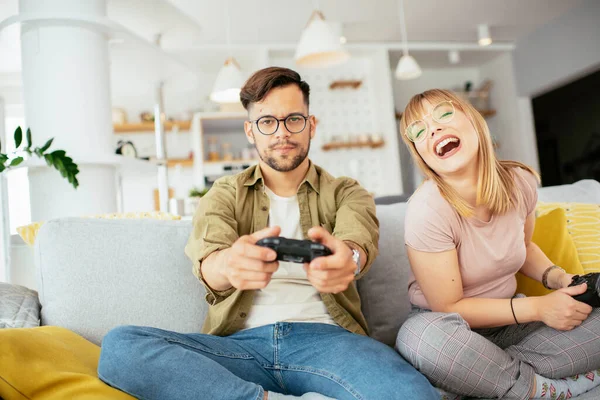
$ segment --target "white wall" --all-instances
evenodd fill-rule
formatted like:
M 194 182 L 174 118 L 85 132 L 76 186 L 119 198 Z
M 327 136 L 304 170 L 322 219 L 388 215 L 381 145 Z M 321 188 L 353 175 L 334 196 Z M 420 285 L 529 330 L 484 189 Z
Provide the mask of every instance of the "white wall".
M 584 0 L 581 4 L 574 7 L 559 17 L 517 41 L 514 55 L 517 86 L 519 95 L 533 97 L 569 82 L 594 70 L 600 68 L 600 0 Z
M 479 85 L 480 79 L 480 72 L 478 68 L 472 67 L 468 68 L 452 67 L 446 68 L 423 69 L 423 74 L 417 79 L 402 81 L 395 79 L 393 81 L 393 87 L 395 108 L 399 112 L 403 111 L 411 97 L 426 90 L 437 88 L 448 89 L 455 89 L 462 88 L 467 81 L 472 82 L 475 88 Z M 398 142 L 405 193 L 412 193 L 422 180 L 422 176 L 415 164 L 413 162 L 409 151 L 399 136 Z M 392 77 L 394 71 L 391 71 Z
M 529 165 L 539 170 L 535 138 L 535 134 L 531 127 L 531 113 L 527 114 L 527 109 L 519 105 L 519 101 L 516 88 L 512 57 L 510 53 L 505 53 L 480 68 L 480 79 L 491 79 L 494 84 L 490 97 L 491 107 L 497 111 L 496 116 L 486 119 L 491 133 L 499 143 L 498 156 L 502 159 L 507 159 L 519 161 Z

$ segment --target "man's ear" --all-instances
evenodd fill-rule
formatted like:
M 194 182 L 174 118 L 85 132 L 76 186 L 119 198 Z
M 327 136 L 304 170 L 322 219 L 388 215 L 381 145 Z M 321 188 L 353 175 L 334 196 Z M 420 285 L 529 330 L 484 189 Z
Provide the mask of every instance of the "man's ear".
M 244 124 L 244 128 L 245 134 L 249 143 L 254 144 L 255 144 L 254 140 L 254 136 L 252 130 L 252 122 L 248 121 L 245 121 Z
M 317 123 L 316 119 L 314 115 L 310 115 L 309 117 L 310 129 L 310 138 L 313 139 L 316 133 L 316 127 Z

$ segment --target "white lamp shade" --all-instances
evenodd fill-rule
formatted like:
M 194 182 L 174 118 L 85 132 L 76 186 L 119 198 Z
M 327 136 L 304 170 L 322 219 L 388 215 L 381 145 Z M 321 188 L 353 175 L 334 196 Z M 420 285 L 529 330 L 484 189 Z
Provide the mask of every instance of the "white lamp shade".
M 303 67 L 312 67 L 319 68 L 330 67 L 347 61 L 350 57 L 349 53 L 343 48 L 340 42 L 340 35 L 336 35 L 327 22 L 321 17 L 317 18 L 312 18 L 308 25 L 303 31 L 294 57 L 297 65 Z
M 240 102 L 240 96 L 239 98 L 241 88 L 244 83 L 244 79 L 237 63 L 233 58 L 228 58 L 220 70 L 215 81 L 213 89 L 210 95 L 211 100 L 218 103 L 235 103 Z
M 413 79 L 419 77 L 422 73 L 422 71 L 415 59 L 409 55 L 403 55 L 400 59 L 396 68 L 395 73 L 396 78 L 400 80 L 406 80 Z
M 488 25 L 482 24 L 478 26 L 478 44 L 481 46 L 485 46 L 489 45 L 493 42 L 492 41 L 489 28 Z

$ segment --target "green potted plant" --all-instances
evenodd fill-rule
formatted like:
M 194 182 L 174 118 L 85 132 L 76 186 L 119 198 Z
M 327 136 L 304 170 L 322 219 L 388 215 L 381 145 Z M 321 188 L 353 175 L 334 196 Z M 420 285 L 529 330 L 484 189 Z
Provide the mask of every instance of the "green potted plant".
M 25 137 L 27 143 L 23 143 L 23 133 L 20 125 L 14 132 L 15 151 L 8 153 L 2 153 L 2 145 L 0 142 L 0 173 L 4 172 L 19 165 L 28 158 L 36 156 L 45 160 L 48 166 L 55 168 L 76 190 L 79 185 L 77 178 L 79 171 L 77 164 L 73 162 L 72 158 L 68 157 L 64 150 L 55 150 L 49 153 L 49 150 L 54 138 L 49 139 L 43 146 L 34 148 L 32 142 L 31 130 L 27 129 Z

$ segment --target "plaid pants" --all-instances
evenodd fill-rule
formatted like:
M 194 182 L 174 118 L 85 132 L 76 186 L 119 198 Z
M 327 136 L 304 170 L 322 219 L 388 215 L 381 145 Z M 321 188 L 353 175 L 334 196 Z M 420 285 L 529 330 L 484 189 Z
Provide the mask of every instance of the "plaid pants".
M 471 329 L 466 321 L 457 313 L 440 313 L 427 310 L 414 309 L 399 331 L 396 342 L 396 350 L 437 387 L 460 395 L 476 397 L 511 399 L 528 399 L 532 390 L 534 373 L 548 378 L 557 379 L 584 373 L 600 368 L 600 309 L 594 309 L 587 319 L 578 327 L 570 331 L 559 331 L 539 322 L 484 329 Z

